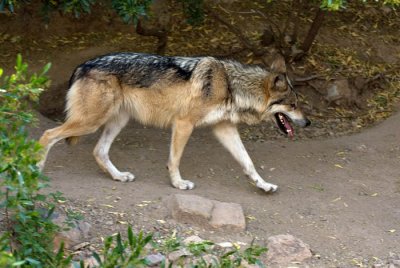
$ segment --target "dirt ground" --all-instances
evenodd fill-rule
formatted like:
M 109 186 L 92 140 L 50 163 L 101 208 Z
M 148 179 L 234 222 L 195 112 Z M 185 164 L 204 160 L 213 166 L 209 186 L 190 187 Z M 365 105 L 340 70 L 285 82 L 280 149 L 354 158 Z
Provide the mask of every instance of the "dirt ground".
M 52 189 L 63 192 L 71 201 L 64 205 L 80 210 L 94 226 L 92 243 L 98 243 L 100 237 L 126 228 L 126 223 L 131 223 L 138 229 L 163 233 L 177 229 L 179 235 L 186 236 L 193 233 L 215 241 L 236 241 L 249 242 L 255 236 L 261 243 L 271 235 L 287 233 L 295 235 L 310 245 L 315 257 L 307 264 L 316 267 L 350 267 L 374 262 L 376 258 L 385 259 L 389 252 L 400 252 L 400 179 L 399 175 L 400 153 L 400 113 L 396 113 L 386 121 L 359 134 L 345 137 L 314 141 L 301 141 L 292 142 L 284 138 L 275 141 L 249 142 L 245 144 L 261 175 L 267 180 L 280 186 L 279 191 L 273 194 L 265 194 L 250 183 L 232 158 L 212 136 L 208 129 L 196 130 L 186 149 L 182 163 L 182 175 L 196 182 L 196 189 L 186 192 L 226 202 L 236 202 L 242 205 L 247 216 L 248 228 L 246 232 L 233 234 L 209 232 L 187 226 L 180 226 L 171 220 L 164 209 L 163 199 L 171 194 L 183 192 L 170 186 L 165 165 L 168 155 L 169 133 L 158 129 L 144 128 L 134 123 L 129 124 L 114 143 L 111 152 L 111 158 L 121 170 L 132 171 L 138 178 L 132 183 L 121 183 L 112 180 L 98 168 L 91 154 L 98 135 L 85 137 L 78 146 L 70 147 L 61 142 L 51 151 L 45 172 L 51 179 Z M 39 129 L 34 130 L 36 136 L 44 130 L 56 125 L 51 121 L 42 117 Z

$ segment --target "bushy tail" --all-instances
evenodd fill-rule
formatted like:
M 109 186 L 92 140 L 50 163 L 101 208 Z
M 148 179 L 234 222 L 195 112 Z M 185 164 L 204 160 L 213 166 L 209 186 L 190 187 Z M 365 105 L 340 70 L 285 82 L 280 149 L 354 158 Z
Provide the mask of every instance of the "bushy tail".
M 79 136 L 72 136 L 65 139 L 65 140 L 68 145 L 76 145 L 78 142 L 80 138 Z

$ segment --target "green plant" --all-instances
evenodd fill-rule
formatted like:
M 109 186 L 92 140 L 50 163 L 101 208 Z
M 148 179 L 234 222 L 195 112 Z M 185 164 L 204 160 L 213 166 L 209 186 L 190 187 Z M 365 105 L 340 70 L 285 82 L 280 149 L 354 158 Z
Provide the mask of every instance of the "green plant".
M 165 254 L 181 249 L 183 246 L 182 242 L 180 238 L 176 236 L 176 235 L 175 231 L 172 235 L 163 240 L 162 241 L 159 245 L 155 246 L 159 249 L 158 250 Z
M 52 241 L 54 233 L 58 230 L 58 226 L 53 223 L 50 218 L 55 208 L 54 204 L 47 195 L 39 194 L 40 190 L 47 186 L 47 179 L 39 171 L 37 165 L 41 148 L 38 143 L 28 137 L 27 126 L 34 123 L 35 119 L 30 110 L 31 103 L 37 101 L 40 94 L 48 83 L 47 77 L 45 76 L 51 65 L 47 64 L 39 74 L 27 75 L 28 65 L 22 61 L 22 56 L 18 55 L 15 68 L 15 73 L 6 77 L 0 87 L 0 201 L 0 208 L 5 210 L 4 225 L 5 229 L 4 235 L 1 239 L 1 244 L 7 254 L 11 254 L 14 261 L 13 266 L 28 266 L 37 267 L 50 266 L 63 267 L 68 264 L 69 258 L 64 259 L 62 246 L 58 254 L 53 254 Z M 0 68 L 0 77 L 3 72 Z
M 12 254 L 9 245 L 9 241 L 7 236 L 6 234 L 1 236 L 0 239 L 0 267 L 8 267 L 15 263 L 15 259 Z
M 12 0 L 0 0 L 0 11 L 3 11 L 7 9 L 8 10 L 12 13 L 14 12 L 16 3 L 18 1 Z
M 241 251 L 239 247 L 234 247 L 233 249 L 226 252 L 222 251 L 222 252 L 215 251 L 212 247 L 213 243 L 209 241 L 205 241 L 199 243 L 189 244 L 188 247 L 191 252 L 195 256 L 201 256 L 201 258 L 192 262 L 190 266 L 194 268 L 226 268 L 241 267 L 244 259 L 248 264 L 258 265 L 256 266 L 260 267 L 264 267 L 262 263 L 259 259 L 260 256 L 267 251 L 267 248 L 256 245 L 252 242 L 250 246 L 242 251 Z M 208 254 L 211 253 L 215 256 L 210 263 L 210 261 L 208 262 L 203 258 L 204 254 Z M 196 248 L 195 253 L 190 250 Z
M 149 8 L 152 2 L 152 0 L 112 0 L 111 2 L 113 8 L 122 19 L 125 23 L 132 23 L 136 26 L 138 22 L 139 17 L 148 15 Z
M 144 235 L 143 231 L 136 235 L 134 234 L 130 226 L 129 225 L 127 235 L 127 240 L 123 240 L 120 233 L 115 236 L 110 236 L 106 238 L 104 242 L 104 246 L 102 250 L 102 257 L 95 252 L 93 252 L 93 256 L 99 264 L 99 267 L 105 268 L 124 267 L 146 267 L 148 263 L 145 257 L 146 250 L 145 246 L 151 241 L 153 235 Z M 79 267 L 84 268 L 84 264 L 82 262 Z
M 197 25 L 202 23 L 204 19 L 204 10 L 203 6 L 204 2 L 203 0 L 178 0 L 182 3 L 183 9 L 184 11 L 187 16 L 187 22 L 192 25 Z
M 214 243 L 206 240 L 207 241 L 198 242 L 194 243 L 194 242 L 188 244 L 187 247 L 190 252 L 191 253 L 195 256 L 201 256 L 201 255 L 210 251 L 214 245 Z

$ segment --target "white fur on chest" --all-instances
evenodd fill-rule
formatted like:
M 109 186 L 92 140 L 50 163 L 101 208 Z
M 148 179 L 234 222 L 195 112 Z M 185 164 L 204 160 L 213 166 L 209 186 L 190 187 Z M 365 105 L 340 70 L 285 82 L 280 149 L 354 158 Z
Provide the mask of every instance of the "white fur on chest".
M 233 123 L 239 123 L 239 116 L 235 113 L 234 112 L 223 107 L 219 107 L 212 110 L 205 115 L 197 124 L 198 126 L 205 125 L 214 125 L 220 122 L 225 121 L 229 121 Z

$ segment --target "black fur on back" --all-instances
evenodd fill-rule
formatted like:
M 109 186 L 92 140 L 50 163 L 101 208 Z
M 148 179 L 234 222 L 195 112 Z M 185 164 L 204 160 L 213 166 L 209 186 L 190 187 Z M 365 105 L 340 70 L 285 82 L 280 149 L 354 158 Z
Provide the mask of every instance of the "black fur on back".
M 123 52 L 124 53 L 117 53 L 109 54 L 92 59 L 78 66 L 71 77 L 69 82 L 70 86 L 77 80 L 83 78 L 90 70 L 96 70 L 115 75 L 119 80 L 121 84 L 126 84 L 132 86 L 145 88 L 149 87 L 156 82 L 162 79 L 169 73 L 169 79 L 182 80 L 186 81 L 190 79 L 193 71 L 201 58 L 191 57 L 170 57 L 147 54 Z M 171 73 L 173 74 L 171 78 Z

